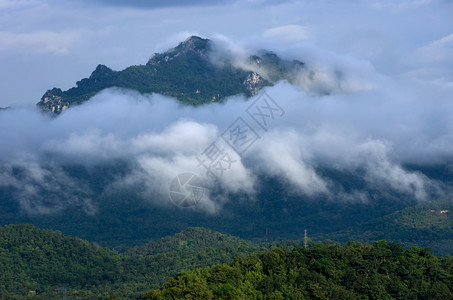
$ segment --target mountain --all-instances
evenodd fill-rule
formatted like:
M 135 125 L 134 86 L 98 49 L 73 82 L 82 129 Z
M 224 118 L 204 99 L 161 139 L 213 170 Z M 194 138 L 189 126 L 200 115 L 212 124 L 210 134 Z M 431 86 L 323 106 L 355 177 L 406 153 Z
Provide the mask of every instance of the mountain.
M 453 257 L 438 258 L 428 250 L 415 247 L 404 249 L 399 245 L 380 241 L 373 244 L 348 243 L 345 247 L 318 244 L 306 249 L 299 247 L 288 249 L 277 248 L 257 255 L 252 255 L 247 260 L 237 259 L 229 265 L 219 265 L 208 268 L 198 269 L 180 274 L 167 282 L 159 289 L 149 291 L 143 299 L 317 299 L 453 299 Z
M 371 221 L 362 222 L 348 229 L 337 232 L 315 236 L 320 239 L 325 238 L 345 242 L 351 240 L 366 242 L 374 241 L 383 239 L 395 242 L 400 243 L 406 246 L 413 245 L 432 248 L 437 255 L 451 255 L 453 252 L 453 203 L 446 201 L 438 200 L 407 207 Z
M 258 245 L 231 235 L 224 234 L 205 228 L 188 228 L 177 234 L 157 240 L 153 240 L 142 246 L 137 246 L 132 248 L 125 252 L 130 262 L 130 273 L 135 274 L 131 277 L 142 278 L 142 286 L 150 286 L 157 287 L 163 284 L 166 280 L 180 272 L 221 263 L 230 263 L 236 257 L 246 258 L 250 253 L 262 249 Z M 136 279 L 131 281 L 136 287 L 138 280 Z
M 101 286 L 111 283 L 123 272 L 122 257 L 115 252 L 73 237 L 65 236 L 60 232 L 42 229 L 29 225 L 11 225 L 0 228 L 0 299 L 22 299 L 36 296 L 40 299 L 57 299 L 61 292 L 56 290 L 69 282 L 75 293 L 82 297 L 91 298 L 95 292 L 90 290 L 97 286 Z
M 298 85 L 297 78 L 302 74 L 306 75 L 309 78 L 314 76 L 314 72 L 306 67 L 304 63 L 298 60 L 294 60 L 282 59 L 278 55 L 274 53 L 269 51 L 262 50 L 257 54 L 251 55 L 247 61 L 251 69 L 264 76 L 271 82 L 276 82 L 280 80 L 287 79 L 290 83 Z
M 247 241 L 234 236 L 225 234 L 200 227 L 190 227 L 172 236 L 164 237 L 157 241 L 153 240 L 142 246 L 136 246 L 128 250 L 126 254 L 131 257 L 141 257 L 153 255 L 158 255 L 167 253 L 176 253 L 185 257 L 189 256 L 190 251 L 197 251 L 201 249 L 204 251 L 209 251 L 213 249 L 222 249 L 222 255 L 229 256 L 225 260 L 234 258 L 235 255 L 247 253 L 250 249 L 257 248 L 256 244 Z
M 302 61 L 283 59 L 272 52 L 263 50 L 250 56 L 241 67 L 236 66 L 231 58 L 212 55 L 215 51 L 214 43 L 210 40 L 192 36 L 177 46 L 163 53 L 154 53 L 145 65 L 131 66 L 121 71 L 115 71 L 103 65 L 98 65 L 89 78 L 85 78 L 77 82 L 76 86 L 66 91 L 56 88 L 47 91 L 36 105 L 43 111 L 57 115 L 69 107 L 78 105 L 88 100 L 97 93 L 106 88 L 115 87 L 130 89 L 143 93 L 157 93 L 173 97 L 184 104 L 197 105 L 221 101 L 227 97 L 239 94 L 249 97 L 254 95 L 263 87 L 272 85 L 279 80 L 285 79 L 294 84 L 299 84 L 298 79 L 302 74 L 308 81 L 313 78 L 314 72 L 308 69 Z
M 214 101 L 220 101 L 226 97 L 238 94 L 243 94 L 247 96 L 252 96 L 263 87 L 272 84 L 254 71 L 249 71 L 238 68 L 229 63 L 218 64 L 209 55 L 212 50 L 213 42 L 193 35 L 173 49 L 161 54 L 153 54 L 146 65 L 131 66 L 121 71 L 114 71 L 103 65 L 98 65 L 89 78 L 85 78 L 77 82 L 76 86 L 66 91 L 56 88 L 47 91 L 37 104 L 42 111 L 59 114 L 69 107 L 83 103 L 103 89 L 111 87 L 117 87 L 135 90 L 141 93 L 157 93 L 173 97 L 185 104 L 197 105 Z
M 222 263 L 231 263 L 236 256 L 245 257 L 250 253 L 259 249 L 257 245 L 239 238 L 202 228 L 189 228 L 173 236 L 150 242 L 144 246 L 134 247 L 122 254 L 75 237 L 65 236 L 61 232 L 43 229 L 30 225 L 10 225 L 0 228 L 0 299 L 23 299 L 28 297 L 39 299 L 60 299 L 64 289 L 71 299 L 101 299 L 114 294 L 123 297 L 141 297 L 146 290 L 157 287 L 171 277 L 182 271 Z

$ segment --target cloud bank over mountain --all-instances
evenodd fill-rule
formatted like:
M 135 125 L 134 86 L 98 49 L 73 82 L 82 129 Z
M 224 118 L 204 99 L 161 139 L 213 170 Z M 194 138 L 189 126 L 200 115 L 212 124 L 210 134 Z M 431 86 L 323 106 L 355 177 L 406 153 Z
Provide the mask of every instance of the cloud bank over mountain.
M 168 190 L 171 180 L 180 173 L 191 172 L 198 175 L 206 185 L 207 193 L 197 208 L 211 213 L 218 212 L 228 198 L 208 193 L 219 187 L 231 193 L 246 193 L 252 202 L 259 184 L 258 175 L 265 174 L 282 178 L 293 192 L 308 197 L 323 196 L 335 201 L 371 201 L 363 190 L 344 192 L 336 182 L 320 173 L 318 169 L 333 169 L 346 173 L 361 173 L 369 185 L 399 192 L 416 201 L 424 201 L 445 196 L 446 188 L 442 183 L 431 179 L 419 172 L 409 170 L 406 165 L 428 165 L 449 164 L 452 158 L 453 138 L 452 104 L 449 100 L 453 87 L 444 83 L 401 78 L 391 78 L 378 73 L 365 61 L 303 49 L 299 52 L 293 49 L 281 55 L 297 55 L 309 66 L 316 66 L 315 84 L 320 80 L 323 87 L 330 87 L 329 93 L 313 93 L 312 86 L 299 81 L 294 85 L 281 81 L 250 99 L 239 96 L 232 97 L 223 103 L 214 103 L 198 107 L 184 106 L 173 99 L 158 95 L 141 95 L 136 92 L 114 88 L 105 90 L 82 105 L 71 108 L 56 118 L 51 118 L 33 109 L 13 109 L 0 112 L 0 138 L 8 147 L 0 147 L 0 159 L 3 165 L 0 185 L 17 187 L 20 192 L 17 196 L 23 209 L 48 214 L 53 207 L 64 206 L 60 203 L 35 203 L 40 191 L 53 193 L 65 201 L 89 204 L 91 191 L 67 176 L 58 166 L 80 164 L 90 167 L 105 162 L 116 160 L 126 160 L 131 166 L 128 173 L 118 177 L 108 188 L 130 188 L 139 191 L 145 198 L 162 205 L 169 205 Z M 229 154 L 229 165 L 216 180 L 209 175 L 197 159 L 214 142 L 221 140 L 222 135 L 240 116 L 260 137 L 243 153 L 239 154 L 223 143 L 225 152 Z M 265 92 L 285 113 L 268 119 L 269 127 L 264 130 L 247 113 L 254 101 L 262 98 Z M 249 68 L 233 50 L 226 56 L 236 58 L 239 65 Z M 30 175 L 17 176 L 15 167 Z M 93 207 L 88 212 L 93 213 L 97 210 Z
M 97 213 L 94 204 L 90 204 L 94 193 L 83 181 L 76 181 L 60 166 L 75 164 L 92 165 L 124 159 L 131 165 L 129 172 L 113 180 L 111 186 L 140 188 L 142 195 L 155 202 L 166 203 L 169 182 L 179 173 L 192 172 L 199 175 L 211 190 L 220 185 L 224 190 L 247 194 L 252 201 L 259 187 L 258 174 L 280 176 L 298 194 L 314 198 L 320 196 L 339 201 L 372 201 L 363 190 L 346 192 L 320 170 L 328 168 L 361 174 L 369 185 L 398 191 L 417 201 L 443 196 L 448 187 L 406 167 L 410 165 L 451 165 L 453 144 L 452 123 L 453 59 L 452 53 L 453 9 L 452 1 L 340 1 L 333 3 L 306 1 L 222 1 L 214 6 L 202 0 L 188 6 L 180 1 L 165 2 L 125 1 L 97 1 L 89 6 L 83 1 L 28 0 L 24 1 L 0 0 L 0 82 L 0 106 L 14 106 L 9 110 L 0 110 L 0 186 L 17 190 L 15 195 L 24 210 L 45 214 L 63 208 L 62 200 L 85 207 L 88 214 Z M 239 117 L 253 124 L 246 111 L 250 104 L 262 94 L 246 101 L 240 96 L 232 97 L 223 104 L 212 104 L 196 108 L 181 106 L 174 100 L 158 95 L 140 95 L 134 92 L 116 89 L 105 90 L 83 105 L 70 109 L 56 119 L 40 114 L 33 106 L 45 90 L 55 86 L 67 89 L 101 63 L 118 70 L 134 64 L 144 63 L 152 53 L 164 50 L 194 33 L 213 38 L 218 46 L 212 58 L 230 58 L 236 66 L 249 70 L 257 70 L 246 60 L 252 50 L 269 49 L 286 58 L 299 60 L 315 73 L 295 73 L 292 84 L 281 82 L 264 90 L 286 112 L 265 131 L 259 127 L 255 128 L 260 137 L 242 156 L 231 150 L 231 168 L 215 183 L 206 174 L 196 158 Z M 218 212 L 227 198 L 208 194 L 199 207 L 208 212 Z M 35 195 L 52 192 L 57 197 L 44 201 Z

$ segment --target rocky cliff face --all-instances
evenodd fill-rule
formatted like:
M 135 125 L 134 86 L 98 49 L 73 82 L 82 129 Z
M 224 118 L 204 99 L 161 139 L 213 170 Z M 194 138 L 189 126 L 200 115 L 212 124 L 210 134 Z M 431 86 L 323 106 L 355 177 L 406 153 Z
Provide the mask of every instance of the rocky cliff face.
M 37 104 L 40 108 L 42 111 L 57 114 L 59 114 L 69 107 L 69 102 L 67 101 L 63 101 L 63 94 L 62 90 L 58 88 L 55 88 L 51 90 L 48 90 Z
M 281 58 L 273 52 L 264 51 L 259 52 L 261 53 L 250 56 L 248 60 L 249 68 L 265 77 L 268 80 L 272 82 L 276 82 L 280 80 L 285 79 L 294 84 L 297 81 L 297 77 L 304 76 L 309 77 L 313 75 L 311 70 L 307 69 L 304 63 L 298 60 L 290 60 Z
M 142 93 L 158 93 L 174 97 L 185 104 L 197 105 L 222 100 L 229 96 L 243 94 L 249 97 L 255 95 L 263 86 L 268 86 L 281 79 L 286 79 L 290 80 L 292 71 L 298 68 L 304 68 L 303 63 L 298 61 L 288 61 L 280 59 L 277 55 L 271 52 L 263 52 L 249 58 L 250 69 L 238 68 L 227 62 L 221 65 L 214 64 L 210 59 L 210 54 L 213 46 L 212 41 L 198 37 L 192 36 L 174 48 L 170 49 L 164 53 L 154 53 L 146 65 L 132 66 L 120 71 L 114 71 L 104 65 L 98 65 L 89 78 L 85 78 L 77 82 L 76 86 L 66 91 L 56 88 L 47 91 L 37 104 L 42 111 L 58 115 L 69 107 L 83 103 L 100 91 L 106 88 L 113 87 L 132 89 Z
M 265 80 L 265 79 L 258 74 L 259 73 L 253 72 L 252 73 L 248 75 L 246 79 L 244 80 L 243 84 L 251 96 L 254 96 L 261 88 Z

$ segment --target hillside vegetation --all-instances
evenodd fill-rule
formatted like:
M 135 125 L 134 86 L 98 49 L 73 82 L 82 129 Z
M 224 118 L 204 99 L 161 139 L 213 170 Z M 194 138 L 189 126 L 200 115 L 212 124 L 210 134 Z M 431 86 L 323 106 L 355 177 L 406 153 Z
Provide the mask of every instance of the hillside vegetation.
M 60 299 L 64 293 L 71 299 L 106 299 L 142 298 L 146 295 L 146 299 L 233 299 L 260 298 L 282 299 L 289 298 L 350 299 L 355 298 L 368 299 L 451 299 L 453 295 L 453 260 L 451 256 L 437 257 L 427 248 L 412 247 L 405 249 L 399 244 L 380 241 L 372 245 L 350 242 L 345 246 L 310 242 L 307 249 L 298 246 L 299 242 L 274 244 L 260 246 L 238 238 L 203 228 L 189 228 L 175 235 L 134 247 L 120 253 L 74 237 L 65 236 L 61 232 L 43 229 L 30 225 L 9 225 L 0 228 L 0 299 Z
M 345 247 L 317 244 L 308 249 L 297 247 L 291 250 L 278 248 L 257 255 L 253 255 L 246 260 L 238 259 L 228 265 L 219 265 L 183 273 L 171 279 L 160 289 L 149 291 L 144 299 L 453 299 L 453 257 L 438 258 L 427 249 L 414 247 L 404 250 L 400 245 L 381 241 L 373 244 L 348 243 Z
M 151 242 L 143 246 L 131 248 L 127 253 L 121 254 L 117 252 L 77 238 L 65 236 L 57 231 L 41 229 L 31 225 L 9 225 L 0 228 L 0 299 L 23 299 L 27 297 L 34 299 L 60 299 L 65 285 L 70 299 L 103 299 L 109 295 L 117 295 L 123 297 L 141 297 L 146 290 L 159 286 L 168 279 L 181 271 L 233 261 L 233 257 L 245 257 L 258 247 L 238 238 L 201 228 L 190 228 L 174 236 Z
M 416 245 L 422 247 L 429 247 L 435 250 L 435 253 L 439 255 L 451 255 L 453 251 L 453 206 L 451 202 L 445 201 L 434 201 L 420 204 L 408 207 L 372 221 L 361 223 L 349 229 L 326 235 L 320 235 L 316 238 L 327 238 L 339 241 L 357 240 L 360 241 L 374 241 L 384 239 L 400 243 L 406 246 Z

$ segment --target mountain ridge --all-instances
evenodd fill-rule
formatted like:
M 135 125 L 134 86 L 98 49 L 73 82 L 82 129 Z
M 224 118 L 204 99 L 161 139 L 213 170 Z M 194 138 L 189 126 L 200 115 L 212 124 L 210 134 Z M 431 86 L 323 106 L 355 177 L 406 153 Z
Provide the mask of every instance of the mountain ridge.
M 437 200 L 406 207 L 405 208 L 367 222 L 361 222 L 347 229 L 327 234 L 316 235 L 316 238 L 321 239 L 326 238 L 342 242 L 353 240 L 364 242 L 369 242 L 383 239 L 394 242 L 400 243 L 404 246 L 412 245 L 422 247 L 430 247 L 438 255 L 451 255 L 453 252 L 453 204 L 445 200 Z
M 130 89 L 143 93 L 157 93 L 173 97 L 185 104 L 198 105 L 216 101 L 220 101 L 229 96 L 243 94 L 248 97 L 255 95 L 262 88 L 273 84 L 254 71 L 241 69 L 230 63 L 220 66 L 212 62 L 209 58 L 209 54 L 212 49 L 212 40 L 191 36 L 177 46 L 163 53 L 154 53 L 145 65 L 131 66 L 121 71 L 115 71 L 104 65 L 99 64 L 89 77 L 76 82 L 76 86 L 65 91 L 55 88 L 48 90 L 36 105 L 43 111 L 57 115 L 72 106 L 78 105 L 88 100 L 97 93 L 106 88 L 115 87 Z
M 404 249 L 398 244 L 379 241 L 371 245 L 351 242 L 344 246 L 318 243 L 309 248 L 295 247 L 291 249 L 278 247 L 262 253 L 249 256 L 246 260 L 237 259 L 231 264 L 218 265 L 207 268 L 197 269 L 179 274 L 168 281 L 160 288 L 147 292 L 144 299 L 307 299 L 453 299 L 453 261 L 451 257 L 437 258 L 428 250 L 415 247 Z
M 257 250 L 258 246 L 239 238 L 204 228 L 188 228 L 174 235 L 157 240 L 151 240 L 147 245 L 134 247 L 122 254 L 108 248 L 103 248 L 94 243 L 75 237 L 64 235 L 59 231 L 44 229 L 28 224 L 16 224 L 0 227 L 0 299 L 60 299 L 62 287 L 66 289 L 70 299 L 103 299 L 112 294 L 130 298 L 141 298 L 146 290 L 157 287 L 171 277 L 182 271 L 222 263 L 231 263 L 236 256 L 245 257 L 250 253 Z

